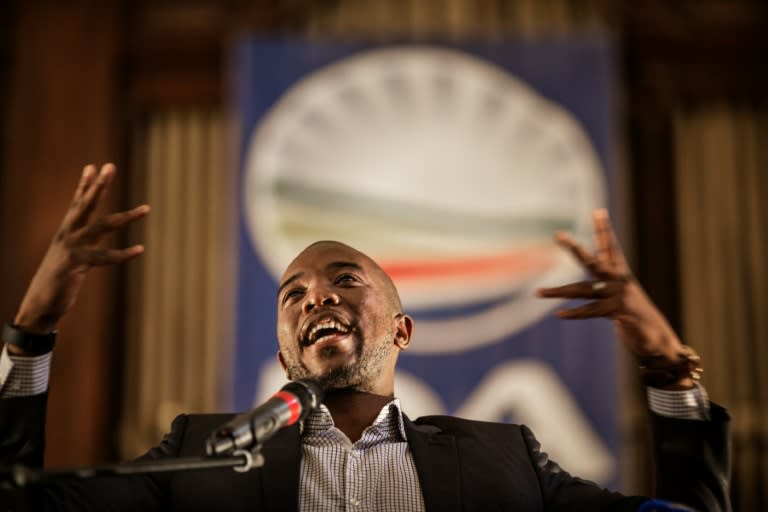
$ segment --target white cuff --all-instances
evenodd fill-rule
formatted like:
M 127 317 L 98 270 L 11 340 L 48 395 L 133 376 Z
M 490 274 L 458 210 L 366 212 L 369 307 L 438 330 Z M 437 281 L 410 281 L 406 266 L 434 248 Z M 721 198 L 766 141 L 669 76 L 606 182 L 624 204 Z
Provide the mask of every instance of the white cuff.
M 4 346 L 0 355 L 0 398 L 6 398 L 22 396 L 30 396 L 44 393 L 48 387 L 52 352 L 37 356 L 18 356 L 10 355 L 7 351 L 7 346 Z
M 651 387 L 647 387 L 647 392 L 650 409 L 655 413 L 663 416 L 681 419 L 702 420 L 709 420 L 709 400 L 705 389 L 700 385 L 696 385 L 693 389 L 673 391 L 669 390 L 663 390 Z

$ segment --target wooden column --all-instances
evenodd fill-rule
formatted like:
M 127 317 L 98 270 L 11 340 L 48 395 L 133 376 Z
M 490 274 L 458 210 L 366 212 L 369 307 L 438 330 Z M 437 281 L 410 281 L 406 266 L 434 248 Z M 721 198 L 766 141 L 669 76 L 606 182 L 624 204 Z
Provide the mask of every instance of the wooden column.
M 4 125 L 0 193 L 0 281 L 4 292 L 0 295 L 0 319 L 12 319 L 22 295 L 60 220 L 68 205 L 84 163 L 114 161 L 121 167 L 120 137 L 122 117 L 116 79 L 119 63 L 120 29 L 117 16 L 119 2 L 79 1 L 18 2 L 13 13 L 16 18 L 9 40 Z M 60 335 L 53 361 L 52 390 L 49 402 L 47 466 L 83 464 L 106 460 L 115 452 L 112 425 L 120 394 L 112 392 L 119 382 L 122 325 L 115 314 L 119 276 L 115 269 L 92 271 L 83 289 L 78 303 L 59 326 Z M 119 208 L 123 177 L 118 177 L 105 201 L 110 211 Z

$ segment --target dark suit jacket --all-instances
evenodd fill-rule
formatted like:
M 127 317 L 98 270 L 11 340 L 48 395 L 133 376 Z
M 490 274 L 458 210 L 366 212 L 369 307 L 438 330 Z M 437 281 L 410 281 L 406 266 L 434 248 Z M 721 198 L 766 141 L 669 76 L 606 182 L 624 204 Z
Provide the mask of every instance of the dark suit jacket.
M 522 426 L 472 421 L 444 416 L 429 416 L 406 422 L 408 442 L 413 455 L 427 511 L 553 510 L 635 510 L 646 498 L 626 497 L 601 489 L 594 484 L 571 476 L 546 456 L 528 428 Z M 296 511 L 301 451 L 298 427 L 282 430 L 264 445 L 265 466 L 243 474 L 226 468 L 155 476 L 110 477 L 81 482 L 56 483 L 30 493 L 35 509 L 74 510 L 222 510 Z M 688 421 L 653 416 L 660 497 L 686 503 L 701 510 L 730 510 L 727 479 L 729 471 L 726 411 L 712 404 L 712 421 Z M 21 463 L 39 465 L 42 459 L 45 396 L 0 400 L 0 464 Z M 171 432 L 142 458 L 158 458 L 203 455 L 205 437 L 216 427 L 230 419 L 232 415 L 181 415 L 173 422 Z

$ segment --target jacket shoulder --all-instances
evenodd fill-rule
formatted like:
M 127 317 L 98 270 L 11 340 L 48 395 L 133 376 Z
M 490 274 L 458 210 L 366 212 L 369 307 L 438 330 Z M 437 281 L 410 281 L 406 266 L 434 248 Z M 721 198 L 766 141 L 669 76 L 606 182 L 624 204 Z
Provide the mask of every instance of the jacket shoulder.
M 488 432 L 489 434 L 496 433 L 507 435 L 514 434 L 520 435 L 524 428 L 520 425 L 503 423 L 474 420 L 452 416 L 442 415 L 431 415 L 429 416 L 422 416 L 412 421 L 414 425 L 423 429 L 437 428 L 447 433 L 451 433 L 457 435 L 463 433 L 479 433 Z

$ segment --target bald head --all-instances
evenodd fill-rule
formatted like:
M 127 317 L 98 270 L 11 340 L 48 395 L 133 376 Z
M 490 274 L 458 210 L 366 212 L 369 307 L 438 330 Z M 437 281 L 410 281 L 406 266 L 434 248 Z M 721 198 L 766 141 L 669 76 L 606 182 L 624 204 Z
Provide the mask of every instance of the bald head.
M 284 285 L 286 279 L 289 277 L 291 268 L 298 262 L 303 260 L 321 252 L 325 249 L 338 250 L 352 255 L 366 263 L 368 269 L 383 285 L 381 290 L 395 309 L 400 313 L 403 309 L 400 297 L 396 287 L 388 274 L 374 260 L 364 253 L 348 245 L 341 242 L 329 240 L 320 240 L 312 243 L 299 253 L 289 265 L 283 275 L 281 281 Z
M 319 241 L 305 248 L 290 264 L 283 275 L 277 297 L 279 358 L 289 378 L 315 378 L 327 389 L 352 389 L 387 396 L 393 394 L 394 372 L 398 353 L 409 345 L 414 321 L 403 313 L 399 295 L 391 279 L 376 262 L 363 253 L 343 243 L 332 241 Z

